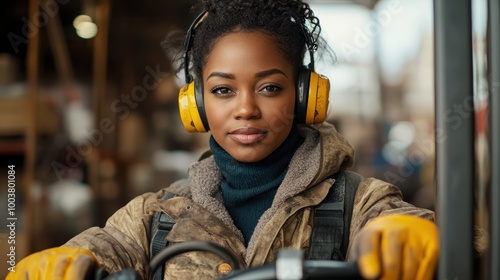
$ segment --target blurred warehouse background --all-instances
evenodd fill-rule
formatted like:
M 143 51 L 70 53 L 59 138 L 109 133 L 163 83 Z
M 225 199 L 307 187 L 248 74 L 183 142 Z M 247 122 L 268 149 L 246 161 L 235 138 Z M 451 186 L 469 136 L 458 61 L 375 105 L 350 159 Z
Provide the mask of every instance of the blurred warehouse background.
M 186 169 L 208 146 L 208 134 L 190 134 L 184 131 L 178 116 L 177 103 L 178 88 L 183 84 L 182 75 L 176 76 L 160 43 L 172 29 L 185 31 L 198 12 L 192 0 L 146 1 L 74 0 L 3 0 L 1 4 L 0 89 L 0 199 L 7 202 L 7 190 L 3 187 L 7 177 L 9 165 L 15 165 L 16 176 L 17 254 L 19 259 L 28 253 L 61 244 L 77 233 L 93 225 L 102 226 L 110 215 L 135 196 L 148 191 L 155 191 L 186 175 Z M 312 7 L 322 24 L 323 32 L 335 53 L 336 60 L 318 59 L 316 71 L 327 75 L 332 83 L 329 118 L 356 148 L 357 161 L 354 169 L 366 176 L 376 176 L 400 187 L 407 200 L 419 206 L 434 209 L 434 108 L 433 13 L 431 0 L 352 0 L 310 0 Z M 5 220 L 8 211 L 1 210 L 0 219 Z M 0 231 L 3 237 L 9 236 L 4 227 Z

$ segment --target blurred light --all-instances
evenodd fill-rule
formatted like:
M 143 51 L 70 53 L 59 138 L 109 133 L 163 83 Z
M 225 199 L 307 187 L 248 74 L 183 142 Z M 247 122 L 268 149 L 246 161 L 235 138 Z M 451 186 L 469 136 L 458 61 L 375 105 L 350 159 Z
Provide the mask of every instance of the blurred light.
M 408 149 L 415 140 L 416 136 L 416 130 L 414 126 L 411 122 L 405 121 L 400 121 L 393 125 L 390 129 L 388 133 L 388 141 L 382 149 L 382 153 L 386 160 L 393 165 L 399 166 L 404 164 L 407 159 Z
M 75 28 L 78 36 L 85 39 L 89 39 L 94 37 L 97 33 L 98 29 L 96 24 L 92 21 L 91 17 L 87 15 L 78 15 L 73 22 L 73 25 Z
M 405 162 L 406 158 L 406 147 L 403 143 L 396 141 L 389 141 L 383 146 L 382 150 L 382 154 L 387 161 L 391 164 L 395 166 L 399 166 L 403 164 Z
M 410 122 L 406 121 L 402 121 L 397 123 L 391 128 L 389 132 L 388 137 L 390 141 L 396 141 L 401 143 L 405 148 L 409 146 L 414 142 L 416 134 L 416 131 L 414 125 Z
M 76 30 L 77 34 L 82 38 L 87 39 L 93 38 L 97 33 L 98 29 L 96 24 L 92 22 L 83 22 L 79 24 L 77 29 Z
M 86 15 L 80 15 L 76 17 L 73 22 L 73 25 L 75 29 L 78 29 L 78 25 L 83 22 L 92 22 L 92 20 L 90 16 Z

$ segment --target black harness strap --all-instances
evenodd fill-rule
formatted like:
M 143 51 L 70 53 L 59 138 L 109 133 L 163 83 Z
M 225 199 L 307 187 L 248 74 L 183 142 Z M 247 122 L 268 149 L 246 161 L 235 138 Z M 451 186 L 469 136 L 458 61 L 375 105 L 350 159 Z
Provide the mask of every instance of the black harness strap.
M 175 221 L 168 215 L 161 211 L 159 211 L 154 214 L 152 221 L 151 226 L 150 259 L 157 255 L 160 251 L 167 247 L 168 243 L 166 238 L 175 223 Z M 152 280 L 159 280 L 163 279 L 164 271 L 164 264 L 161 269 L 156 270 L 153 276 Z M 166 200 L 175 196 L 175 194 L 165 191 L 161 199 Z
M 315 209 L 313 230 L 307 258 L 311 260 L 344 260 L 349 242 L 350 223 L 351 221 L 354 198 L 358 185 L 361 180 L 361 176 L 357 173 L 341 169 L 334 177 L 335 181 L 329 191 L 327 196 Z
M 354 206 L 354 198 L 357 191 L 359 185 L 362 180 L 362 176 L 355 172 L 345 170 L 345 194 L 344 203 L 345 201 L 344 208 L 344 225 L 346 225 L 344 228 L 344 233 L 342 241 L 342 245 L 341 250 L 342 254 L 345 258 L 350 241 L 350 228 L 352 217 L 353 210 Z

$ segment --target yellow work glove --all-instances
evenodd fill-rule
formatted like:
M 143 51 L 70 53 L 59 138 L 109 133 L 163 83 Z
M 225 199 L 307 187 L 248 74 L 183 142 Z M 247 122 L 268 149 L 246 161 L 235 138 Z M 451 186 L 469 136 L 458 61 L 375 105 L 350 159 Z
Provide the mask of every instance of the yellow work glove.
M 435 223 L 419 217 L 404 215 L 389 215 L 377 217 L 368 222 L 355 238 L 351 251 L 352 259 L 356 260 L 363 278 L 368 279 L 383 279 L 387 280 L 400 279 L 422 280 L 433 279 L 434 277 L 439 255 L 439 236 L 438 229 Z
M 6 280 L 23 280 L 27 279 L 32 280 L 68 280 L 89 279 L 93 279 L 96 267 L 96 260 L 92 253 L 85 249 L 79 248 L 56 247 L 32 254 L 26 257 L 19 262 L 11 272 L 7 275 Z

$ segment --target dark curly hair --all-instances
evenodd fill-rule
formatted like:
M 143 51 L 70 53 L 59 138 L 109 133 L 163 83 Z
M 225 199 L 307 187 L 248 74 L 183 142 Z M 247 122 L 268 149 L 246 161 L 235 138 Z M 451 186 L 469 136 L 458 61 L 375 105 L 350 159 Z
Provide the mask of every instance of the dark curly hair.
M 321 30 L 318 19 L 308 5 L 300 0 L 201 0 L 201 9 L 207 12 L 205 17 L 195 28 L 192 37 L 192 44 L 190 53 L 191 69 L 196 79 L 200 79 L 207 57 L 217 40 L 226 34 L 236 31 L 249 31 L 258 30 L 268 34 L 276 40 L 277 45 L 293 66 L 296 74 L 302 66 L 305 53 L 308 47 L 315 51 L 321 40 L 319 35 Z M 164 50 L 172 45 L 167 42 L 168 38 L 163 44 Z M 183 69 L 182 61 L 178 70 Z

